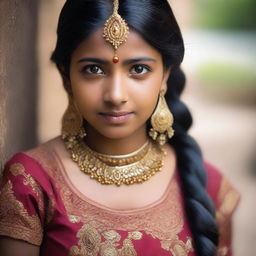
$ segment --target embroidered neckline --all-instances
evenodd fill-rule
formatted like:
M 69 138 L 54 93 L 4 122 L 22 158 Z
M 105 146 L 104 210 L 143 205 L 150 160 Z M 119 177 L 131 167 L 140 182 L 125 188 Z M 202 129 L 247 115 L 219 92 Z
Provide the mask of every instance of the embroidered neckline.
M 131 231 L 132 230 L 143 230 L 146 234 L 150 234 L 153 238 L 157 238 L 160 240 L 172 240 L 180 233 L 184 225 L 184 214 L 181 190 L 179 183 L 179 178 L 176 172 L 172 178 L 166 191 L 160 200 L 143 208 L 138 208 L 131 211 L 123 210 L 113 211 L 113 209 L 104 207 L 100 208 L 92 202 L 85 201 L 78 195 L 71 190 L 61 172 L 60 165 L 57 160 L 52 147 L 48 143 L 35 150 L 28 153 L 29 156 L 40 164 L 56 185 L 62 201 L 65 211 L 63 214 L 67 216 L 72 223 L 80 223 L 89 224 L 98 230 L 104 231 L 113 230 Z
M 81 200 L 89 204 L 94 207 L 98 208 L 98 209 L 106 211 L 110 213 L 120 214 L 124 215 L 128 215 L 135 214 L 143 212 L 150 211 L 156 208 L 167 200 L 172 186 L 172 184 L 176 179 L 177 181 L 177 172 L 176 167 L 173 174 L 164 192 L 158 200 L 147 205 L 140 207 L 132 209 L 116 209 L 109 207 L 97 202 L 83 194 L 80 190 L 75 187 L 71 180 L 68 176 L 67 172 L 58 154 L 55 150 L 51 149 L 52 151 L 58 167 L 61 174 L 62 175 L 67 187 Z

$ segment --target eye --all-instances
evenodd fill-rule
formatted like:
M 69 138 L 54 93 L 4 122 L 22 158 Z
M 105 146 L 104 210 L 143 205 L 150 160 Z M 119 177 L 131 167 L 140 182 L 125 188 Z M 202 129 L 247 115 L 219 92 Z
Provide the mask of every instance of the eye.
M 134 65 L 131 69 L 131 73 L 136 75 L 140 75 L 145 74 L 151 71 L 150 67 L 146 66 L 148 65 L 136 64 L 138 65 Z
M 88 65 L 86 66 L 82 69 L 82 71 L 83 73 L 88 74 L 93 74 L 100 75 L 105 73 L 103 71 L 99 66 L 95 65 Z

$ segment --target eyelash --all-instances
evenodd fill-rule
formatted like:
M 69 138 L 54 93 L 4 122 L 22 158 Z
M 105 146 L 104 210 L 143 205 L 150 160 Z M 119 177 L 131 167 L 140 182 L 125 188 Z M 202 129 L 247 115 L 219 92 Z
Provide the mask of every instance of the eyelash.
M 95 64 L 90 64 L 92 65 L 88 65 L 84 67 L 81 71 L 83 73 L 87 75 L 100 75 L 104 74 L 104 72 L 100 66 Z M 135 68 L 139 66 L 144 67 L 142 68 L 146 69 L 146 73 L 130 73 L 133 75 L 143 75 L 147 74 L 147 73 L 152 71 L 152 70 L 148 65 L 142 64 L 137 64 L 133 65 L 131 69 L 130 70 L 130 71 Z M 91 67 L 96 67 L 100 69 L 102 73 L 98 73 L 88 72 L 88 69 L 93 68 Z
M 135 68 L 140 66 L 144 68 L 145 70 L 146 68 L 146 73 L 137 73 L 133 75 L 142 75 L 147 74 L 147 73 L 152 71 L 152 70 L 148 65 L 142 64 L 138 64 L 134 65 L 131 69 L 131 70 Z
M 89 75 L 102 75 L 98 73 L 88 72 L 88 68 L 89 69 L 93 67 L 98 67 L 101 71 L 101 67 L 97 65 L 88 65 L 84 67 L 83 67 L 81 71 L 83 73 Z

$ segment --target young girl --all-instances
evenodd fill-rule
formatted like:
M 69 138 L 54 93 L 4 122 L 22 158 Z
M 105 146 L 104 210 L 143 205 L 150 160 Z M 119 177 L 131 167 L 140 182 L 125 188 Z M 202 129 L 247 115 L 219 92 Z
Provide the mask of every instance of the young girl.
M 63 117 L 61 136 L 29 151 L 16 154 L 6 165 L 1 185 L 0 208 L 0 255 L 5 256 L 47 256 L 51 255 L 64 256 L 83 256 L 88 255 L 115 256 L 149 255 L 198 256 L 231 255 L 231 216 L 239 200 L 239 194 L 215 168 L 203 161 L 198 145 L 187 133 L 192 121 L 189 111 L 179 98 L 186 82 L 180 67 L 184 53 L 184 46 L 180 30 L 167 0 L 67 0 L 61 12 L 57 31 L 58 37 L 56 48 L 52 55 L 52 60 L 56 65 L 62 77 L 64 86 L 69 98 L 69 105 Z

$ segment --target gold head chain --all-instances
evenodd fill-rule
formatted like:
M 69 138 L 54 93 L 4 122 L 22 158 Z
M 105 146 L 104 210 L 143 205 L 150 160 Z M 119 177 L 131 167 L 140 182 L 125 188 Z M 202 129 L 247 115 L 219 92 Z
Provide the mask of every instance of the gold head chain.
M 113 60 L 114 64 L 119 62 L 119 58 L 117 55 L 117 50 L 120 45 L 126 42 L 129 34 L 129 28 L 126 22 L 118 13 L 119 6 L 119 2 L 118 0 L 114 0 L 114 8 L 113 13 L 110 17 L 106 22 L 104 26 L 104 30 L 103 35 L 104 39 L 111 44 L 114 48 L 114 55 Z

